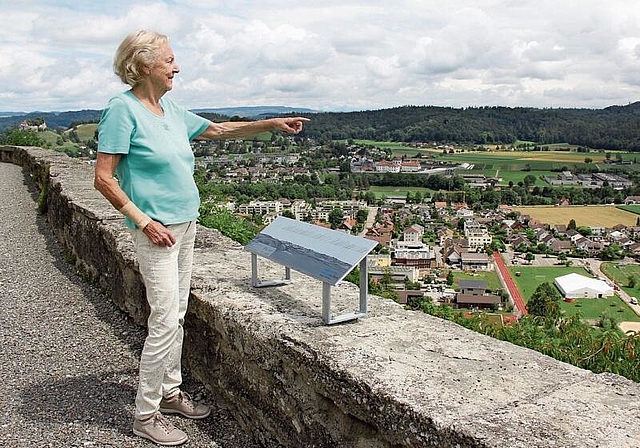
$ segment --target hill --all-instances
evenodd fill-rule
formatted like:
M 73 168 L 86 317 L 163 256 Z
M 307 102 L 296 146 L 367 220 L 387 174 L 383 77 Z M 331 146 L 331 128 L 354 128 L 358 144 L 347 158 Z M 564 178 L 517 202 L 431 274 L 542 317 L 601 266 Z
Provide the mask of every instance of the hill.
M 5 117 L 0 112 L 0 131 L 13 127 L 18 126 L 23 120 L 28 119 L 43 118 L 49 128 L 55 130 L 61 128 L 66 129 L 75 124 L 96 122 L 100 120 L 101 110 L 81 110 L 79 111 L 53 112 L 31 112 L 24 114 Z
M 428 106 L 406 106 L 382 110 L 339 113 L 320 113 L 312 115 L 312 120 L 306 127 L 306 136 L 331 140 L 352 138 L 382 141 L 411 142 L 448 142 L 478 144 L 513 144 L 520 140 L 534 142 L 539 145 L 562 143 L 599 149 L 640 151 L 640 102 L 624 106 L 614 106 L 603 109 L 546 109 L 501 107 L 455 108 Z
M 193 111 L 215 121 L 239 118 L 244 119 L 256 119 L 276 115 L 299 114 L 312 117 L 312 121 L 305 127 L 304 135 L 324 140 L 357 139 L 403 142 L 450 142 L 454 143 L 512 145 L 519 141 L 532 142 L 529 146 L 561 143 L 594 149 L 640 151 L 640 101 L 626 106 L 613 106 L 602 109 L 549 109 L 496 107 L 456 108 L 429 106 L 407 106 L 369 111 L 345 112 L 318 112 L 310 109 L 279 106 L 261 106 L 226 108 L 201 108 Z M 66 112 L 33 112 L 22 115 L 0 118 L 0 131 L 17 125 L 26 118 L 43 118 L 51 129 L 66 129 L 75 124 L 98 122 L 101 113 L 98 109 Z
M 101 114 L 101 110 L 81 110 L 79 111 L 55 112 L 38 112 L 38 111 L 26 113 L 20 112 L 0 112 L 0 131 L 17 126 L 25 119 L 43 118 L 50 129 L 56 129 L 60 128 L 66 129 L 76 124 L 83 123 L 94 123 L 99 121 Z M 303 108 L 296 108 L 281 106 L 251 106 L 249 107 L 207 108 L 197 109 L 193 109 L 192 112 L 205 116 L 210 119 L 216 121 L 227 120 L 231 117 L 238 117 L 248 119 L 256 119 L 293 113 L 304 114 L 314 113 L 318 112 L 311 109 Z
M 281 106 L 250 106 L 246 107 L 211 108 L 199 109 L 192 109 L 192 112 L 199 114 L 204 113 L 211 113 L 229 117 L 234 117 L 234 116 L 253 119 L 269 116 L 289 114 L 297 113 L 298 114 L 302 114 L 317 113 L 318 111 L 306 108 L 296 108 Z

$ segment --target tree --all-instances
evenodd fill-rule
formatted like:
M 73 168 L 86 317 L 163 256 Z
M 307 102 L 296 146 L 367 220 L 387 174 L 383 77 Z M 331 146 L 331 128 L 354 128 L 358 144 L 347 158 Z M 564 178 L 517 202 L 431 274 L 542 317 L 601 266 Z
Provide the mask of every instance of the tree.
M 362 208 L 360 209 L 359 209 L 356 215 L 356 220 L 359 224 L 363 224 L 367 222 L 366 221 L 368 217 L 368 209 Z
M 332 209 L 328 216 L 328 220 L 331 225 L 331 229 L 336 229 L 342 222 L 344 218 L 344 213 L 342 209 L 343 208 L 337 207 L 333 209 Z
M 544 282 L 538 286 L 527 303 L 527 309 L 529 313 L 533 315 L 554 318 L 558 317 L 560 313 L 559 303 L 561 298 L 559 293 L 555 287 L 548 282 Z
M 43 147 L 45 142 L 38 135 L 36 131 L 32 130 L 22 130 L 18 128 L 14 128 L 7 131 L 0 138 L 0 143 L 8 145 L 25 146 L 38 146 Z
M 290 218 L 291 219 L 295 219 L 295 215 L 291 212 L 293 211 L 286 209 L 288 210 L 283 210 L 282 215 L 284 217 Z
M 524 177 L 523 182 L 526 187 L 533 185 L 536 181 L 536 176 L 529 174 Z
M 577 227 L 576 222 L 574 219 L 571 219 L 568 224 L 567 227 L 568 230 L 576 230 Z
M 454 279 L 453 271 L 449 271 L 446 278 L 446 282 L 449 286 L 453 285 Z
M 635 288 L 637 281 L 636 277 L 632 275 L 629 275 L 627 278 L 628 287 L 631 288 Z
M 624 251 L 622 247 L 617 243 L 612 243 L 612 244 L 603 249 L 599 254 L 599 257 L 603 260 L 613 260 L 620 259 L 624 258 Z

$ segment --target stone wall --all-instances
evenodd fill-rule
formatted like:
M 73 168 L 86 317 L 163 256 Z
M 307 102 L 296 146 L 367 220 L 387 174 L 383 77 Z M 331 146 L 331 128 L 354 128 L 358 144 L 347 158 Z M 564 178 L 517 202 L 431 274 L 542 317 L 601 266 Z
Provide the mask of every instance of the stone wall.
M 422 313 L 407 311 L 391 301 L 371 296 L 368 316 L 352 323 L 324 327 L 321 317 L 321 283 L 292 271 L 293 283 L 282 287 L 255 289 L 250 286 L 250 256 L 242 247 L 213 230 L 198 227 L 190 308 L 187 316 L 184 357 L 185 366 L 231 408 L 244 428 L 262 439 L 275 439 L 287 447 L 347 448 L 442 447 L 640 447 L 640 431 L 638 423 L 640 385 L 611 374 L 596 375 L 523 348 L 492 339 Z M 87 164 L 41 148 L 0 147 L 0 161 L 19 164 L 45 192 L 48 218 L 60 241 L 73 255 L 79 268 L 109 291 L 115 302 L 143 325 L 147 314 L 144 292 L 128 232 L 117 212 L 93 188 L 93 170 Z M 351 284 L 332 288 L 333 312 L 342 313 L 358 309 L 358 291 Z M 258 269 L 265 278 L 282 277 L 284 269 L 261 260 Z

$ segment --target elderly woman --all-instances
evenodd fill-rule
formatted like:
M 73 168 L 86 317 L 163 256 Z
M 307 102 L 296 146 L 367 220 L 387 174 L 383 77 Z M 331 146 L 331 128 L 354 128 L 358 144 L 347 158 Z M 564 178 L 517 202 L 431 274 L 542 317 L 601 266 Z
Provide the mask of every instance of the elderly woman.
M 174 77 L 180 71 L 166 36 L 147 30 L 141 30 L 126 36 L 117 50 L 114 61 L 114 72 L 131 88 L 111 99 L 103 112 L 99 126 L 99 142 L 94 185 L 123 216 L 131 232 L 145 286 L 149 305 L 148 332 L 141 355 L 133 432 L 160 445 L 178 445 L 187 441 L 187 435 L 164 417 L 162 413 L 176 413 L 189 418 L 199 419 L 209 416 L 210 407 L 193 401 L 187 393 L 180 390 L 183 325 L 189 295 L 196 222 L 199 206 L 199 194 L 193 178 L 194 158 L 189 142 L 193 139 L 243 138 L 267 131 L 279 131 L 296 134 L 301 131 L 306 118 L 279 118 L 250 122 L 213 123 L 186 110 L 163 96 L 173 88 Z

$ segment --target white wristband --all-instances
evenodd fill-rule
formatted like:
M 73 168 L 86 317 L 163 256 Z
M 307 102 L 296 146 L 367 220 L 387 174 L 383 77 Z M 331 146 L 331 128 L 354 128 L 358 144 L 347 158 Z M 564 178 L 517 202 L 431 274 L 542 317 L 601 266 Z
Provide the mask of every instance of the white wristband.
M 125 216 L 131 219 L 140 230 L 142 230 L 153 220 L 142 212 L 133 202 L 129 201 L 123 207 L 118 210 Z

